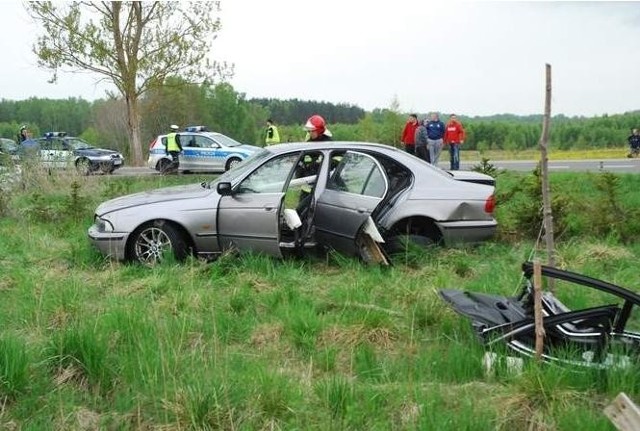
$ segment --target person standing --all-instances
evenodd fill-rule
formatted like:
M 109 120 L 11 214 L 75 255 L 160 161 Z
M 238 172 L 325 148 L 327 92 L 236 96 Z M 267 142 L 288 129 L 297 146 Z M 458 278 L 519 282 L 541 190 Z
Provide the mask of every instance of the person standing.
M 183 150 L 182 146 L 181 146 L 179 134 L 177 132 L 180 128 L 176 125 L 170 125 L 170 132 L 166 136 L 166 153 L 171 157 L 172 161 L 170 166 L 170 170 L 175 170 L 177 173 L 179 166 L 179 158 L 180 154 Z
M 449 146 L 450 160 L 450 170 L 459 170 L 460 166 L 460 145 L 464 144 L 465 136 L 465 132 L 463 126 L 457 119 L 456 114 L 451 114 L 448 122 L 445 128 L 444 139 L 444 144 Z
M 444 122 L 440 121 L 438 113 L 433 112 L 430 116 L 430 120 L 426 123 L 427 139 L 427 146 L 429 153 L 431 164 L 437 165 L 443 145 L 443 140 L 445 132 L 445 127 Z
M 638 155 L 640 152 L 640 130 L 636 128 L 632 129 L 632 133 L 628 138 L 628 142 L 630 150 L 630 152 L 629 157 L 633 157 Z
M 17 136 L 18 144 L 20 144 L 31 137 L 28 135 L 30 134 L 28 129 L 26 125 L 22 125 L 19 130 L 19 132 Z
M 404 146 L 406 152 L 411 154 L 415 154 L 415 141 L 416 131 L 419 125 L 418 123 L 417 114 L 410 114 L 404 127 L 402 134 L 401 141 Z
M 415 155 L 420 158 L 430 163 L 430 155 L 428 149 L 428 140 L 426 124 L 427 124 L 427 120 L 425 119 L 422 124 L 420 124 L 416 130 L 415 141 Z
M 267 123 L 265 142 L 266 146 L 280 143 L 279 132 L 277 128 L 274 124 L 272 119 L 267 119 L 266 123 Z

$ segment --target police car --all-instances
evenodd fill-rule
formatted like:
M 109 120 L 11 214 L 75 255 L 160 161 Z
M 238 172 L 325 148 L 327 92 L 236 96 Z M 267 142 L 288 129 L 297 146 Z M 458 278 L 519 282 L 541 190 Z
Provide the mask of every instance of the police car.
M 209 131 L 205 126 L 189 126 L 183 132 L 179 132 L 179 138 L 183 151 L 180 156 L 180 163 L 179 170 L 183 172 L 192 171 L 200 171 L 223 172 L 230 169 L 261 148 L 254 146 L 243 144 L 223 134 Z M 149 151 L 148 165 L 150 169 L 154 169 L 163 173 L 171 164 L 172 160 L 166 152 L 166 135 L 160 135 L 150 144 Z
M 51 168 L 62 168 L 75 167 L 80 174 L 87 175 L 97 171 L 109 174 L 123 165 L 124 160 L 122 154 L 116 151 L 106 149 L 96 148 L 79 138 L 67 136 L 67 132 L 47 132 L 42 138 L 34 139 L 39 148 L 40 161 L 44 167 Z

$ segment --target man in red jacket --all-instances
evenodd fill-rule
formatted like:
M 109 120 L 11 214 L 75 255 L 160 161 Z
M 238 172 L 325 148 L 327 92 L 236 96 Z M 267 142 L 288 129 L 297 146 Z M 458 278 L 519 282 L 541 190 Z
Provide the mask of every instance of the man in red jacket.
M 411 154 L 415 154 L 415 138 L 416 130 L 419 125 L 417 117 L 417 114 L 410 114 L 406 123 L 403 130 L 401 140 L 405 148 L 405 151 Z
M 451 114 L 448 123 L 446 124 L 444 138 L 444 144 L 449 146 L 450 160 L 450 170 L 459 170 L 460 164 L 460 145 L 464 144 L 465 136 L 465 131 L 461 124 L 457 119 L 455 114 Z

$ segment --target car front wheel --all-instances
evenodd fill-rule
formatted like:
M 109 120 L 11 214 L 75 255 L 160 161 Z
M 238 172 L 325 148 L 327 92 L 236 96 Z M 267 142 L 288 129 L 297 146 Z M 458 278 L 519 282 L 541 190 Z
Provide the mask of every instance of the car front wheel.
M 187 246 L 184 238 L 178 230 L 169 223 L 159 220 L 141 227 L 134 233 L 131 242 L 130 253 L 130 258 L 146 266 L 153 266 L 162 261 L 166 256 L 171 255 L 177 260 L 181 261 L 185 259 L 187 255 Z

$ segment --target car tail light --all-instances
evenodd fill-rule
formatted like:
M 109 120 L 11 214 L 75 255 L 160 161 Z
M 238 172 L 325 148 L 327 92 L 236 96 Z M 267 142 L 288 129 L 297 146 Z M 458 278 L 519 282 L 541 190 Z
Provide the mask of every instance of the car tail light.
M 484 209 L 486 213 L 493 213 L 494 209 L 495 209 L 496 203 L 495 197 L 492 193 L 486 200 Z
M 156 143 L 157 139 L 156 137 L 150 144 L 149 146 L 149 150 L 153 149 Z

